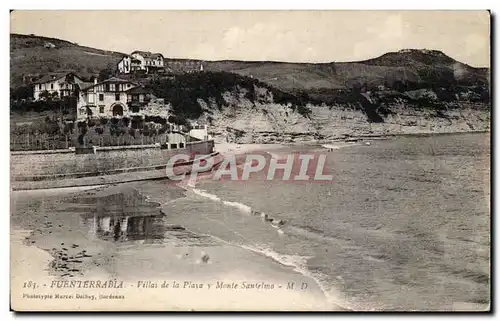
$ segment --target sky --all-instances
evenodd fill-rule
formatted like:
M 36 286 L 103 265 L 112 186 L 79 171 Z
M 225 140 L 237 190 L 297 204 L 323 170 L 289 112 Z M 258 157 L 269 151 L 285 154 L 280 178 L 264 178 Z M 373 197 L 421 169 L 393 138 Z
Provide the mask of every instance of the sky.
M 11 13 L 11 33 L 30 34 L 59 38 L 87 46 L 126 53 L 136 50 L 159 52 L 170 58 L 186 58 L 210 60 L 235 60 L 307 62 L 332 62 L 355 61 L 377 57 L 385 53 L 409 48 L 440 50 L 451 57 L 475 67 L 490 67 L 490 17 L 488 11 L 270 11 L 70 11 L 53 11 L 15 11 Z

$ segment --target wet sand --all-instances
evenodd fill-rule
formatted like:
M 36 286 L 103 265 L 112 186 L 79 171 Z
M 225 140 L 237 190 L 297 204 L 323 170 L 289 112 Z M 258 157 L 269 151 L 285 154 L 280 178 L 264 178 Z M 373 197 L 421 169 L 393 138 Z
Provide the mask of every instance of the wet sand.
M 169 215 L 163 211 L 160 203 L 174 202 L 184 197 L 185 193 L 183 189 L 157 182 L 137 182 L 89 189 L 61 189 L 15 192 L 11 193 L 11 241 L 12 307 L 16 310 L 28 311 L 51 310 L 125 310 L 129 311 L 158 310 L 341 310 L 329 302 L 315 281 L 269 258 L 240 247 L 203 234 L 191 232 L 180 225 L 169 224 Z M 53 281 L 113 280 L 123 281 L 124 289 L 81 289 L 51 287 Z M 48 295 L 54 293 L 87 296 L 96 295 L 95 299 L 72 299 L 60 300 L 26 299 L 29 294 Z M 22 288 L 26 281 L 33 281 L 38 284 L 38 289 Z M 122 299 L 108 299 L 109 294 L 125 297 Z M 162 283 L 169 284 L 171 288 L 161 288 Z M 174 280 L 180 288 L 172 288 Z M 286 287 L 293 282 L 294 290 Z M 97 299 L 99 295 L 105 295 L 104 299 Z M 246 285 L 258 288 L 245 289 Z M 154 200 L 144 195 L 154 195 Z M 198 214 L 185 212 L 191 216 Z

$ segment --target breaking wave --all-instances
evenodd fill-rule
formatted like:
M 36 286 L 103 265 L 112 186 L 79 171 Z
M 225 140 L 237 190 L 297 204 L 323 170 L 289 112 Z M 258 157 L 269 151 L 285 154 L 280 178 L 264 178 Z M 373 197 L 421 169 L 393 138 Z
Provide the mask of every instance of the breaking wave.
M 254 245 L 234 243 L 215 237 L 213 237 L 226 243 L 230 243 L 242 248 L 267 257 L 285 266 L 293 268 L 294 271 L 303 275 L 315 281 L 315 282 L 324 294 L 328 301 L 333 305 L 346 309 L 348 305 L 335 290 L 326 286 L 328 283 L 324 275 L 319 272 L 312 272 L 307 267 L 307 263 L 311 256 L 305 256 L 281 254 L 266 246 L 260 245 Z M 263 219 L 277 229 L 278 234 L 282 235 L 285 234 L 283 230 L 274 224 L 275 220 L 271 218 L 266 214 L 262 212 L 254 210 L 250 206 L 237 202 L 225 201 L 216 195 L 200 189 L 192 188 L 191 191 L 198 196 L 204 197 L 213 201 L 220 202 L 227 206 L 233 207 L 244 213 L 253 214 Z
M 214 201 L 221 201 L 221 199 L 217 196 L 213 194 L 209 193 L 206 192 L 206 191 L 194 188 L 192 188 L 191 191 L 196 194 L 203 197 L 207 198 Z

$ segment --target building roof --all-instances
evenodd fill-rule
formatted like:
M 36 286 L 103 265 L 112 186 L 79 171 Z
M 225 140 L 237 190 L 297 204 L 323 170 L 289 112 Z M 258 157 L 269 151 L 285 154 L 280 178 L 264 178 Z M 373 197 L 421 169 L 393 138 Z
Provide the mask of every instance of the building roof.
M 112 78 L 109 78 L 99 83 L 115 82 L 124 83 L 130 83 L 135 84 L 132 81 L 128 80 L 115 77 L 110 77 Z
M 97 83 L 96 84 L 92 83 L 90 86 L 83 88 L 81 87 L 82 90 L 86 90 L 101 84 L 113 82 L 111 83 L 129 83 L 133 85 L 138 86 L 138 84 L 134 82 L 128 80 L 122 79 L 116 77 L 112 77 L 110 78 L 105 80 Z
M 130 89 L 125 92 L 128 94 L 151 94 L 152 92 L 151 90 L 142 86 L 138 86 Z
M 122 59 L 117 63 L 120 63 L 123 59 L 128 58 L 132 59 L 131 60 L 131 62 L 140 62 L 140 60 L 136 58 L 133 57 L 133 56 L 126 54 L 122 57 Z
M 86 90 L 88 88 L 92 87 L 94 84 L 94 82 L 81 82 L 83 83 L 79 84 L 80 88 L 80 90 Z
M 131 53 L 131 55 L 136 54 L 138 54 L 142 56 L 146 59 L 151 59 L 164 58 L 162 54 L 160 53 L 154 53 L 143 51 L 135 51 Z
M 52 72 L 54 73 L 49 73 L 44 75 L 40 78 L 32 83 L 35 84 L 40 84 L 50 82 L 61 79 L 65 77 L 70 74 L 80 79 L 82 79 L 72 72 Z

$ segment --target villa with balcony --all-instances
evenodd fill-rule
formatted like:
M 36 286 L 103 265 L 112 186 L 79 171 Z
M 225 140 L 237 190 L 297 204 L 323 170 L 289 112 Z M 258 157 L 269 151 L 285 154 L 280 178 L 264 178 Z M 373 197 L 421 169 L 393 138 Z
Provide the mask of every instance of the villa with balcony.
M 44 75 L 40 78 L 32 83 L 33 87 L 34 100 L 43 100 L 48 96 L 61 98 L 74 95 L 78 90 L 77 88 L 81 88 L 81 87 L 86 85 L 85 81 L 72 72 L 57 72 Z
M 164 69 L 164 58 L 162 54 L 158 53 L 154 53 L 143 51 L 135 51 L 128 55 L 124 56 L 117 64 L 117 68 L 120 73 L 125 74 L 133 73 L 141 71 L 148 74 L 153 73 L 159 72 Z
M 81 88 L 80 95 L 77 105 L 77 119 L 82 120 L 99 117 L 106 117 L 143 116 L 142 109 L 153 97 L 151 92 L 145 88 L 131 81 L 114 77 L 98 82 L 96 79 L 92 85 Z

